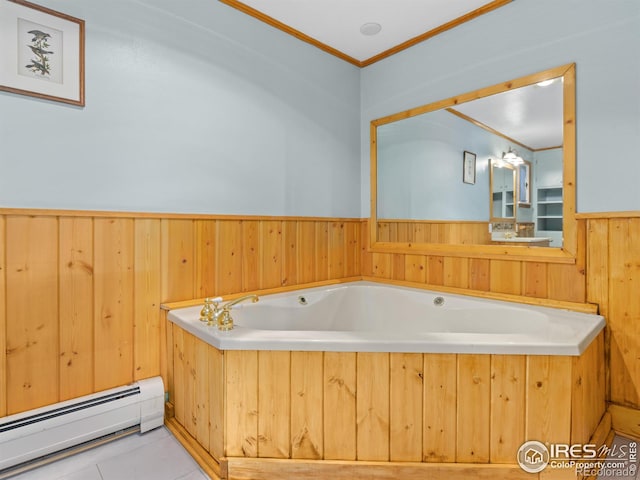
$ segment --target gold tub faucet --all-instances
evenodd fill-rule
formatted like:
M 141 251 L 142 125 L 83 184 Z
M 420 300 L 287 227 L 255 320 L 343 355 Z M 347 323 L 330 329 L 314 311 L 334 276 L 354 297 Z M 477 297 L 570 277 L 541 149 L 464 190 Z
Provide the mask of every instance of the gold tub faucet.
M 205 298 L 203 307 L 200 313 L 200 321 L 207 322 L 208 327 L 209 326 L 216 324 L 219 330 L 224 330 L 224 331 L 233 329 L 233 320 L 231 316 L 230 311 L 233 306 L 246 300 L 250 300 L 254 303 L 259 301 L 258 295 L 251 294 L 240 297 L 221 306 L 222 297 L 209 298 Z
M 219 305 L 222 301 L 222 297 L 216 297 L 214 298 L 205 298 L 203 307 L 200 312 L 200 321 L 205 322 L 210 326 L 212 325 L 214 319 L 218 319 L 217 318 L 221 312 Z
M 220 313 L 217 317 L 217 325 L 219 330 L 226 331 L 233 329 L 233 320 L 230 313 L 231 308 L 235 305 L 240 303 L 244 301 L 251 300 L 253 304 L 259 301 L 258 295 L 250 294 L 238 298 L 223 305 Z

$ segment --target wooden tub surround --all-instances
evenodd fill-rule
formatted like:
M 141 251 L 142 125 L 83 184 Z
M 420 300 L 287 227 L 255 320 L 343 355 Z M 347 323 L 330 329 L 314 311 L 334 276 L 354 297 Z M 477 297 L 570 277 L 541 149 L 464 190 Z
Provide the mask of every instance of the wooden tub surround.
M 167 377 L 170 399 L 167 422 L 210 473 L 224 479 L 343 479 L 362 478 L 391 479 L 489 479 L 576 478 L 573 470 L 548 469 L 538 474 L 525 473 L 517 463 L 517 449 L 527 440 L 555 443 L 604 443 L 611 431 L 611 416 L 605 413 L 604 331 L 578 356 L 405 353 L 368 353 L 301 351 L 220 351 L 167 320 Z

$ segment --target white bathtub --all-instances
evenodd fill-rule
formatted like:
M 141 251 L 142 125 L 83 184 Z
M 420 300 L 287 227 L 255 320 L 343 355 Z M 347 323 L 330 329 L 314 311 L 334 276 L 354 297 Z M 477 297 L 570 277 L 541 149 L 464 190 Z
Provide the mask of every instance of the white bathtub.
M 366 282 L 354 282 L 332 286 L 297 290 L 292 292 L 261 296 L 259 303 L 244 303 L 233 307 L 234 330 L 222 332 L 199 321 L 200 306 L 176 309 L 169 312 L 168 319 L 219 350 L 280 350 L 303 351 L 382 352 L 580 355 L 606 324 L 602 316 L 552 308 L 542 307 Z

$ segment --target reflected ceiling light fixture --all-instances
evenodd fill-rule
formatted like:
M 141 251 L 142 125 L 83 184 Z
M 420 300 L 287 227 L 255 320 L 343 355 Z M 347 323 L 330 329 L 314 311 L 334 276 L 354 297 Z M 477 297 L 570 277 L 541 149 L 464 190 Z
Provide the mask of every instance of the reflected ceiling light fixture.
M 536 83 L 537 86 L 541 87 L 545 87 L 550 85 L 555 82 L 556 79 L 555 78 L 553 79 L 546 80 Z
M 513 165 L 519 165 L 524 163 L 524 161 L 519 155 L 518 156 L 516 151 L 509 147 L 509 148 L 507 152 L 503 152 L 502 159 L 505 162 L 509 163 Z
M 363 23 L 365 24 L 361 25 L 360 30 L 361 34 L 368 36 L 372 36 L 377 34 L 381 31 L 382 27 L 379 23 L 371 22 L 367 23 Z

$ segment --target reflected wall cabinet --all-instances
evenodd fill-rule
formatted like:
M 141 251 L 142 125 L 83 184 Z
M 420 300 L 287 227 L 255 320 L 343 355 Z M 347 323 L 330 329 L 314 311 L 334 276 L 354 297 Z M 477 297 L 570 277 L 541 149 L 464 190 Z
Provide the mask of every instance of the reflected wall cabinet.
M 553 239 L 551 246 L 561 246 L 562 238 L 563 219 L 562 215 L 563 205 L 563 191 L 562 186 L 548 186 L 537 188 L 536 213 L 536 236 L 545 236 Z

